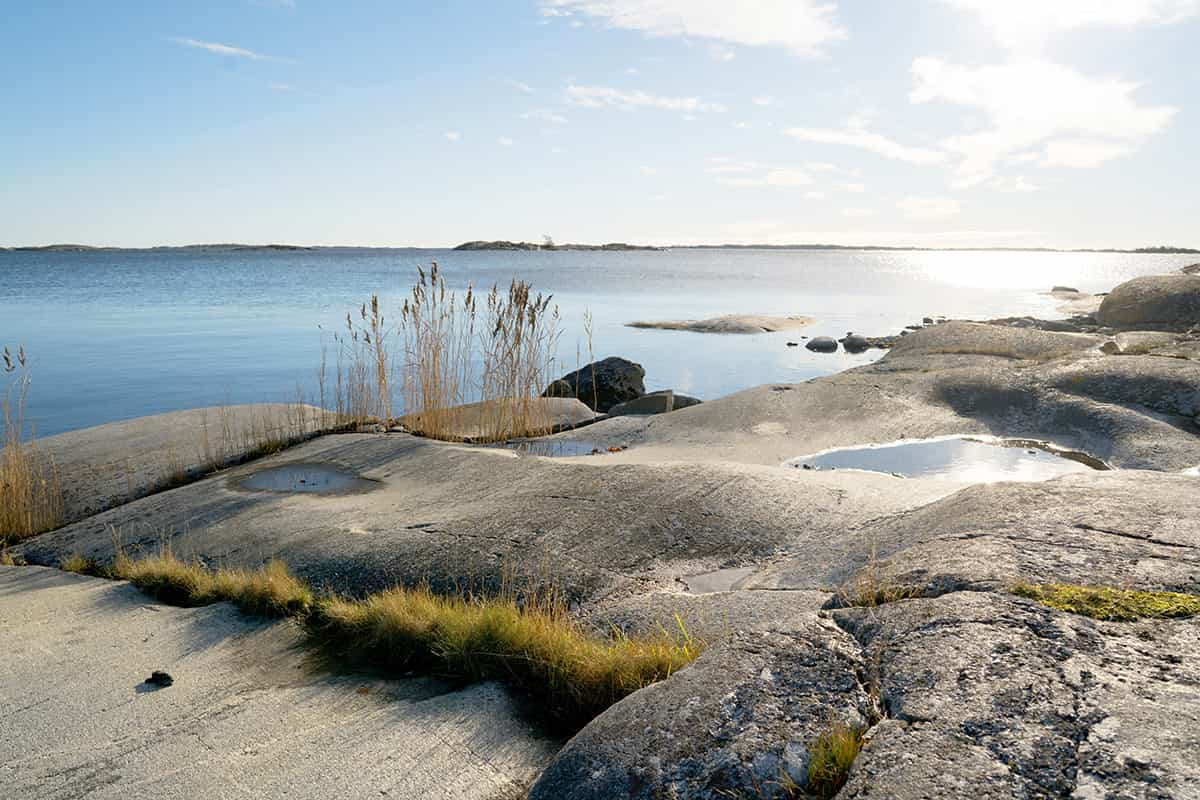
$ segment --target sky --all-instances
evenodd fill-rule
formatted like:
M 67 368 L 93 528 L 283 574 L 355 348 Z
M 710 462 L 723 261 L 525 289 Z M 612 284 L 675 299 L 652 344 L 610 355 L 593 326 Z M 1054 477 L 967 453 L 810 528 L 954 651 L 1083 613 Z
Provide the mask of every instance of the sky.
M 448 0 L 209 0 L 205 2 L 9 0 L 0 24 L 0 246 L 65 242 L 125 246 L 226 242 L 385 246 L 449 246 L 472 239 L 679 244 L 824 242 L 849 245 L 1127 247 L 1167 244 L 1200 247 L 1200 120 L 1200 0 Z

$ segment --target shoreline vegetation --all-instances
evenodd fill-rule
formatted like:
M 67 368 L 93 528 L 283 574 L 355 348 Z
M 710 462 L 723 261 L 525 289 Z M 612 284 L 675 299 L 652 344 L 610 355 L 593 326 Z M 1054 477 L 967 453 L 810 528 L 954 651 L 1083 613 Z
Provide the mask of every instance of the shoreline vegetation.
M 229 601 L 245 614 L 269 619 L 290 618 L 302 626 L 308 643 L 333 661 L 374 667 L 400 676 L 417 672 L 468 682 L 499 680 L 535 700 L 543 715 L 576 731 L 609 706 L 637 690 L 670 677 L 696 659 L 708 645 L 704 639 L 691 636 L 677 615 L 675 628 L 632 636 L 611 625 L 607 638 L 588 630 L 572 618 L 565 596 L 554 588 L 522 590 L 507 582 L 494 597 L 470 593 L 436 594 L 426 586 L 398 586 L 360 598 L 318 593 L 292 574 L 282 561 L 274 558 L 255 570 L 204 567 L 198 560 L 184 561 L 163 544 L 158 553 L 132 559 L 118 546 L 113 563 L 105 564 L 74 555 L 63 560 L 61 570 L 114 580 L 125 580 L 149 596 L 169 605 L 194 607 Z
M 605 252 L 691 250 L 748 250 L 894 252 L 1003 252 L 1026 253 L 1081 253 L 1159 255 L 1200 254 L 1200 249 L 1167 245 L 1133 248 L 973 247 L 937 247 L 829 244 L 813 243 L 778 244 L 746 244 L 670 245 L 660 246 L 613 243 L 596 245 L 582 244 L 541 244 L 500 240 L 496 241 L 471 241 L 449 248 L 443 247 L 326 245 L 263 244 L 223 243 L 137 247 L 101 246 L 63 243 L 23 246 L 0 246 L 0 252 L 125 252 L 192 251 L 369 251 L 443 250 L 462 251 L 601 251 Z

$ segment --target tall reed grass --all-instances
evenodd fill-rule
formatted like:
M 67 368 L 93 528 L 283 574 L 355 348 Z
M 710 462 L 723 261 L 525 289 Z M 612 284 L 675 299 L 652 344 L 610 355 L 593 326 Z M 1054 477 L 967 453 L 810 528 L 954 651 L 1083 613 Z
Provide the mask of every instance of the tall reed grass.
M 58 526 L 63 519 L 63 494 L 58 470 L 53 458 L 40 453 L 33 439 L 33 431 L 28 431 L 28 441 L 24 413 L 25 400 L 32 380 L 24 348 L 19 346 L 15 357 L 6 346 L 0 354 L 0 368 L 8 381 L 2 404 L 3 426 L 3 449 L 0 455 L 0 548 L 10 542 L 15 542 Z
M 334 336 L 338 346 L 334 407 L 338 416 L 357 424 L 399 422 L 414 433 L 438 439 L 489 441 L 549 433 L 553 423 L 541 393 L 552 378 L 562 321 L 550 295 L 535 294 L 529 283 L 513 279 L 506 291 L 495 285 L 482 297 L 469 285 L 461 294 L 449 287 L 436 261 L 427 270 L 418 266 L 416 281 L 402 303 L 395 323 L 389 323 L 377 294 L 361 305 L 357 314 L 347 314 L 345 329 Z

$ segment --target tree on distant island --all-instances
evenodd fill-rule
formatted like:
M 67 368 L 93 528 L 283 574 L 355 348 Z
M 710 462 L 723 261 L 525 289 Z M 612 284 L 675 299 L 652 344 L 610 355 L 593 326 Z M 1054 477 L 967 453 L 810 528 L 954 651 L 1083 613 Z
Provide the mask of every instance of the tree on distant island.
M 549 234 L 543 234 L 543 243 L 542 245 L 543 249 L 555 249 L 555 244 L 554 240 Z

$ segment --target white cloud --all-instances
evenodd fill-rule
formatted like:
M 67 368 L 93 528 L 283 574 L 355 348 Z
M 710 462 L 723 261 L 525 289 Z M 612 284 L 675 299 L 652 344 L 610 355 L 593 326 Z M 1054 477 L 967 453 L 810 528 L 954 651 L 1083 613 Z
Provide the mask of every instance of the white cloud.
M 452 142 L 459 141 L 461 137 L 460 133 L 456 131 L 448 131 L 443 134 L 445 139 Z
M 799 169 L 772 169 L 760 177 L 723 177 L 716 179 L 719 184 L 741 188 L 758 187 L 796 188 L 813 185 L 815 181 L 806 171 Z
M 889 159 L 897 160 L 917 165 L 931 165 L 943 163 L 947 160 L 946 154 L 937 150 L 902 145 L 879 134 L 857 129 L 826 129 L 792 128 L 783 132 L 801 141 L 848 146 L 863 149 Z
M 653 167 L 649 166 L 642 166 L 638 168 L 641 175 L 649 177 L 657 175 L 657 169 Z
M 859 183 L 844 183 L 839 186 L 840 189 L 849 193 L 863 193 L 867 190 L 865 184 Z
M 178 44 L 207 51 L 215 54 L 261 61 L 267 61 L 281 63 L 294 63 L 292 59 L 275 57 L 244 49 L 223 44 L 180 37 L 173 37 L 169 40 Z
M 1040 187 L 1026 179 L 1023 175 L 1013 177 L 1000 177 L 994 178 L 986 184 L 997 191 L 1011 193 L 1022 193 L 1038 191 Z
M 761 169 L 765 166 L 756 162 L 747 162 L 733 161 L 729 159 L 708 159 L 713 165 L 705 168 L 705 173 L 713 174 L 747 173 Z
M 538 121 L 558 125 L 564 125 L 569 122 L 566 118 L 548 109 L 535 109 L 525 112 L 519 116 L 523 119 Z
M 503 147 L 512 147 L 514 144 L 514 140 L 508 137 L 499 137 L 497 140 L 497 144 Z
M 1041 45 L 1052 34 L 1093 26 L 1130 27 L 1147 24 L 1169 24 L 1195 14 L 1200 8 L 1200 0 L 942 0 L 947 4 L 977 15 L 1001 43 L 1013 49 Z
M 289 84 L 281 83 L 268 83 L 265 87 L 273 91 L 286 92 L 293 92 L 297 91 L 295 87 Z
M 655 95 L 641 90 L 626 90 L 608 87 L 569 85 L 566 90 L 565 98 L 567 103 L 584 108 L 615 108 L 623 110 L 656 109 L 691 112 L 726 112 L 726 107 L 719 103 L 704 101 L 696 97 L 671 97 Z
M 611 27 L 640 31 L 649 36 L 702 38 L 749 46 L 783 46 L 802 56 L 815 56 L 820 54 L 825 45 L 846 39 L 846 31 L 838 24 L 836 3 L 825 0 L 757 0 L 750 9 L 730 6 L 727 0 L 542 0 L 543 11 L 573 11 L 601 20 Z
M 856 208 L 848 208 L 841 211 L 842 215 L 847 217 L 860 218 L 868 217 L 876 215 L 878 212 L 872 209 Z
M 635 76 L 641 73 L 637 68 L 630 67 L 624 70 L 624 74 L 630 76 Z
M 775 102 L 775 98 L 768 95 L 762 95 L 752 98 L 752 103 L 761 107 L 767 107 L 773 105 Z
M 844 121 L 845 127 L 858 129 L 869 127 L 879 114 L 876 107 L 865 105 L 860 107 Z
M 917 58 L 912 65 L 914 84 L 910 97 L 913 104 L 940 102 L 970 107 L 982 113 L 988 124 L 973 132 L 949 138 L 941 144 L 961 158 L 957 169 L 961 186 L 975 185 L 989 179 L 1000 162 L 1032 160 L 1029 151 L 1042 149 L 1040 163 L 1047 166 L 1092 167 L 1135 151 L 1146 139 L 1165 128 L 1177 112 L 1173 107 L 1140 105 L 1133 96 L 1139 85 L 1113 77 L 1090 78 L 1062 65 L 1035 59 L 982 67 L 963 67 L 935 58 Z
M 714 61 L 723 62 L 734 60 L 736 57 L 736 52 L 732 49 L 723 45 L 715 44 L 709 47 L 709 55 Z
M 946 197 L 916 196 L 909 196 L 897 203 L 897 207 L 908 219 L 916 221 L 928 221 L 944 219 L 958 215 L 961 210 L 959 203 L 952 198 Z
M 826 195 L 822 192 L 818 191 L 811 191 L 804 195 L 805 199 L 814 200 L 824 199 Z
M 508 86 L 522 93 L 529 94 L 534 93 L 535 90 L 530 85 L 520 81 L 512 79 L 506 79 L 505 82 Z

